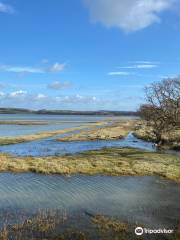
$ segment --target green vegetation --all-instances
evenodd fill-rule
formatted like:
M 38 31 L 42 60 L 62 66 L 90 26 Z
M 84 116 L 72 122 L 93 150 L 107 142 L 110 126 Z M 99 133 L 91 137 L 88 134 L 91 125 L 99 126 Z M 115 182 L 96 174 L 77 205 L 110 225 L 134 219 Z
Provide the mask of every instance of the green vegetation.
M 81 174 L 93 175 L 98 174 L 114 176 L 128 175 L 133 176 L 157 175 L 160 176 L 177 181 L 180 181 L 180 158 L 178 157 L 166 154 L 148 152 L 137 149 L 127 148 L 109 148 L 100 150 L 93 151 L 89 151 L 79 154 L 61 156 L 43 157 L 16 157 L 5 154 L 0 153 L 0 171 L 25 172 L 33 172 L 47 174 L 60 174 L 64 175 Z

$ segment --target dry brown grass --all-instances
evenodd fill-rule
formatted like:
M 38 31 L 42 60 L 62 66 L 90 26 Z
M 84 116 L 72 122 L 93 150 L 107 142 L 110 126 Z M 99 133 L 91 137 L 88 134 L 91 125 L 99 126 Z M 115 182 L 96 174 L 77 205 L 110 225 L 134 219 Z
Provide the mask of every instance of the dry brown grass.
M 0 121 L 0 125 L 26 125 L 24 126 L 28 125 L 26 126 L 41 125 L 47 125 L 48 123 L 49 122 L 43 121 L 35 121 L 25 120 L 27 121 L 21 120 L 13 120 L 9 121 L 7 120 L 3 120 L 5 121 Z
M 115 232 L 127 232 L 127 231 L 129 227 L 129 225 L 127 223 L 121 222 L 115 219 L 106 217 L 102 215 L 97 215 L 92 218 L 92 222 L 98 226 L 101 231 L 113 230 Z
M 107 123 L 108 122 L 103 121 L 101 122 L 100 122 L 84 125 L 78 127 L 62 129 L 62 130 L 51 131 L 43 132 L 39 132 L 34 134 L 28 135 L 19 136 L 15 137 L 9 136 L 11 137 L 0 137 L 0 145 L 4 145 L 15 144 L 25 142 L 33 141 L 42 139 L 50 137 L 61 134 L 63 134 L 87 128 L 95 127 L 103 125 Z
M 144 239 L 144 236 L 138 237 L 134 234 L 135 224 L 131 224 L 106 216 L 101 215 L 97 215 L 93 216 L 88 219 L 82 215 L 78 216 L 74 216 L 72 221 L 72 216 L 68 216 L 67 214 L 63 214 L 58 211 L 54 210 L 42 210 L 35 215 L 35 216 L 21 221 L 19 218 L 19 223 L 12 225 L 6 224 L 0 231 L 0 240 L 38 240 L 42 239 L 51 240 L 129 240 Z M 166 236 L 168 240 L 178 240 L 180 236 L 178 226 L 177 226 L 174 234 L 170 236 Z M 161 234 L 158 239 L 163 239 Z M 83 225 L 78 223 L 83 221 Z M 144 226 L 141 224 L 142 228 Z
M 137 138 L 142 139 L 146 141 L 150 141 L 155 142 L 156 140 L 156 138 L 152 131 L 152 128 L 151 128 L 144 123 L 146 122 L 140 121 L 136 126 L 133 134 L 137 137 Z M 162 147 L 166 148 L 175 149 L 180 149 L 180 130 L 176 130 L 169 132 L 165 132 L 163 135 L 163 139 L 165 143 Z
M 104 127 L 87 131 L 81 131 L 81 132 L 76 134 L 72 134 L 68 136 L 58 139 L 58 141 L 83 141 L 102 140 L 107 140 L 120 139 L 126 137 L 130 131 L 132 131 L 135 125 L 136 121 L 134 120 L 123 120 L 116 122 L 109 126 Z
M 134 233 L 134 228 L 126 223 L 121 222 L 118 220 L 100 215 L 95 215 L 94 217 L 90 217 L 90 219 L 85 218 L 83 215 L 79 216 L 76 216 L 74 220 L 72 221 L 70 216 L 66 215 L 60 215 L 58 211 L 42 211 L 34 216 L 35 217 L 28 218 L 20 223 L 12 225 L 5 225 L 0 231 L 0 240 L 7 240 L 11 239 L 16 240 L 44 239 L 48 240 L 92 240 L 96 239 L 107 240 L 112 240 L 116 239 L 121 240 L 136 239 Z M 80 220 L 87 224 L 85 226 L 84 223 L 82 227 L 78 226 Z M 78 218 L 84 218 L 82 219 Z
M 160 176 L 177 181 L 180 181 L 180 158 L 172 155 L 157 153 L 148 152 L 137 149 L 127 148 L 109 148 L 105 149 L 93 151 L 89 151 L 84 153 L 64 156 L 40 157 L 16 157 L 5 154 L 0 153 L 0 171 L 25 172 L 34 172 L 46 174 L 60 174 L 64 175 L 81 174 L 94 175 L 98 174 L 116 176 L 126 175 L 135 176 L 143 176 L 150 175 L 148 176 L 156 175 Z

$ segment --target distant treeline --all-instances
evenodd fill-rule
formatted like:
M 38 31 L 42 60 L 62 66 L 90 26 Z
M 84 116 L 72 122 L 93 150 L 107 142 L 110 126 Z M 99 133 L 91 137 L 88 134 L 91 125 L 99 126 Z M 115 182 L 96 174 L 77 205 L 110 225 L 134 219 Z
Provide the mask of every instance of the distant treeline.
M 19 108 L 0 108 L 0 114 L 40 114 L 57 115 L 100 115 L 121 116 L 138 116 L 139 114 L 138 112 L 132 111 L 107 111 L 103 110 L 99 111 L 82 111 L 64 110 L 45 110 L 47 109 L 39 110 L 31 110 Z

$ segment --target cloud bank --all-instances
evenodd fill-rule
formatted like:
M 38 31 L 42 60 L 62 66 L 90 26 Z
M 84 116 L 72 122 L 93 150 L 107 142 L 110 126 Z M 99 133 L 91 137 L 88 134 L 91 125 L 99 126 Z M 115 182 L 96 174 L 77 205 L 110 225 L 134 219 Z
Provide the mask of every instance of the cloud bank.
M 99 22 L 108 27 L 117 27 L 121 29 L 126 32 L 131 32 L 146 28 L 147 27 L 154 23 L 159 23 L 161 20 L 159 14 L 171 8 L 174 4 L 176 0 L 84 0 L 85 4 L 89 8 L 90 14 L 91 19 L 93 23 Z
M 46 95 L 41 93 L 33 94 L 23 90 L 18 90 L 11 92 L 7 93 L 0 91 L 0 100 L 2 105 L 6 105 L 7 106 L 9 104 L 15 106 L 24 106 L 27 108 L 30 106 L 37 105 L 37 104 L 41 107 L 54 106 L 59 107 L 57 106 L 71 107 L 79 105 L 84 105 L 85 107 L 90 104 L 91 105 L 92 104 L 96 105 L 96 104 L 101 102 L 101 100 L 94 96 L 80 95 L 81 94 L 71 95 L 60 95 L 54 96 Z

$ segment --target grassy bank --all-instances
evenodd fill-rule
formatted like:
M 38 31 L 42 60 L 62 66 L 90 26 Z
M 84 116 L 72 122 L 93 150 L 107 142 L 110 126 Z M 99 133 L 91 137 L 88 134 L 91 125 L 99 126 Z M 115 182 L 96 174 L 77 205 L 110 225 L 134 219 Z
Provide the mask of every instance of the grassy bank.
M 119 139 L 123 138 L 127 136 L 129 132 L 133 130 L 135 125 L 136 121 L 131 120 L 127 120 L 125 121 L 121 120 L 121 121 L 116 122 L 109 126 L 104 127 L 87 131 L 80 131 L 80 132 L 76 134 L 72 134 L 68 136 L 61 138 L 58 139 L 58 141 L 84 141 L 103 140 L 110 140 Z
M 60 130 L 53 131 L 39 132 L 34 134 L 28 135 L 18 136 L 0 137 L 0 145 L 4 145 L 15 144 L 25 142 L 33 141 L 42 139 L 50 137 L 61 134 L 63 134 L 87 128 L 93 128 L 99 126 L 104 125 L 108 122 L 103 121 L 105 122 L 101 121 L 103 122 L 98 122 L 90 124 L 84 125 L 78 127 L 68 128 Z
M 156 142 L 156 138 L 154 134 L 153 133 L 152 128 L 148 127 L 145 123 L 146 122 L 140 121 L 136 126 L 134 131 L 133 132 L 134 136 L 135 136 L 140 139 L 142 139 L 146 141 L 149 141 Z M 163 138 L 165 144 L 161 147 L 163 148 L 174 149 L 180 149 L 180 129 L 178 130 L 179 129 L 169 132 L 165 132 L 162 137 L 162 140 Z
M 171 179 L 176 181 L 180 181 L 180 158 L 172 155 L 148 152 L 137 149 L 125 148 L 109 148 L 105 149 L 93 151 L 89 151 L 79 154 L 69 155 L 63 156 L 41 157 L 16 157 L 5 154 L 0 153 L 0 171 L 23 172 L 33 172 L 47 174 L 60 174 L 64 175 L 81 174 L 93 175 L 98 174 L 114 176 L 128 175 L 132 176 L 155 175 L 162 176 L 168 179 Z

